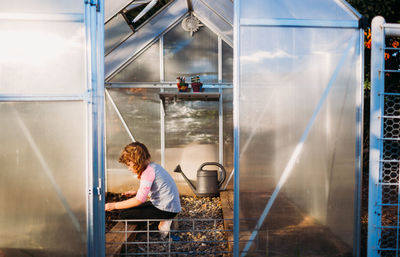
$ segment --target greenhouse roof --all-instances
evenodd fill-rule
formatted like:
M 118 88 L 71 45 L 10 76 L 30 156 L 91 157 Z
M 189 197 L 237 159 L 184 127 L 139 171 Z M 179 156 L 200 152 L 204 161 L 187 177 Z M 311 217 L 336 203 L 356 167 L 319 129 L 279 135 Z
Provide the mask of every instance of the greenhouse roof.
M 105 56 L 105 78 L 107 79 L 121 68 L 142 50 L 161 36 L 173 26 L 191 13 L 200 20 L 200 22 L 212 30 L 231 46 L 233 45 L 233 2 L 230 0 L 192 0 L 189 5 L 187 0 L 176 0 L 169 3 L 165 6 L 149 19 L 134 33 Z M 105 20 L 109 20 L 133 1 L 120 0 L 114 1 L 106 1 L 108 9 L 105 15 Z
M 171 28 L 180 22 L 191 13 L 200 20 L 200 22 L 209 28 L 231 46 L 233 46 L 233 0 L 172 0 L 163 7 L 141 25 L 138 30 L 133 33 L 128 26 L 124 23 L 126 36 L 114 49 L 106 53 L 105 62 L 105 78 L 107 79 L 117 72 L 144 49 L 157 40 Z M 346 2 L 341 0 L 304 0 L 300 1 L 286 0 L 277 1 L 273 0 L 258 1 L 254 0 L 241 1 L 241 4 L 246 4 L 246 8 L 240 8 L 242 11 L 240 15 L 241 24 L 262 24 L 274 26 L 289 26 L 307 24 L 307 26 L 329 26 L 337 24 L 345 26 L 358 26 L 358 21 L 361 15 Z M 125 7 L 141 2 L 150 3 L 150 0 L 110 0 L 106 2 L 105 22 L 109 21 L 115 17 L 120 13 L 126 11 Z M 117 25 L 113 28 L 115 34 L 121 29 L 121 25 Z

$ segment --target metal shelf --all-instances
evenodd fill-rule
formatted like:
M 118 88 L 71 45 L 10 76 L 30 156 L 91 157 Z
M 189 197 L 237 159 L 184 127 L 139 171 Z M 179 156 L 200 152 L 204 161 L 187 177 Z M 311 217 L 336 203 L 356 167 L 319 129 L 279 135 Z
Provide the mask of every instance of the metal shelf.
M 160 99 L 164 101 L 166 100 L 164 99 L 180 99 L 191 100 L 218 101 L 220 97 L 220 93 L 216 92 L 161 92 L 163 93 L 159 93 Z

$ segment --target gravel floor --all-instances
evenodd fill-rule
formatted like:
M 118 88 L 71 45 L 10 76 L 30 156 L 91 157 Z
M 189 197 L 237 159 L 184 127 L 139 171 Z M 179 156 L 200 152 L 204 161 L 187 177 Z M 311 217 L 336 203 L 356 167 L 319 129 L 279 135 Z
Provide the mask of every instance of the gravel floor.
M 228 247 L 224 230 L 221 201 L 219 197 L 205 197 L 201 198 L 188 196 L 181 196 L 182 212 L 177 215 L 175 219 L 179 219 L 178 224 L 171 227 L 172 233 L 163 239 L 157 229 L 158 222 L 150 223 L 150 230 L 154 230 L 154 232 L 147 233 L 137 233 L 131 244 L 127 248 L 127 253 L 136 256 L 147 256 L 147 252 L 151 256 L 168 256 L 169 252 L 173 256 L 205 256 L 227 256 L 230 254 L 223 254 L 228 251 Z M 117 219 L 112 213 L 106 212 L 106 231 L 108 231 L 116 224 L 112 220 Z M 113 194 L 107 193 L 107 202 L 124 200 L 125 198 L 117 194 Z M 146 225 L 137 227 L 143 231 L 147 229 Z M 123 246 L 123 255 L 125 251 Z

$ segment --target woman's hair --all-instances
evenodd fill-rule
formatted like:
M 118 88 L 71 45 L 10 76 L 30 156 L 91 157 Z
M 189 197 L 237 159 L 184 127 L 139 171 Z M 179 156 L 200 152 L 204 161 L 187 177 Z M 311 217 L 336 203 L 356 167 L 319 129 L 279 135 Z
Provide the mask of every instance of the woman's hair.
M 137 174 L 138 174 L 138 178 L 140 179 L 143 172 L 147 167 L 150 161 L 151 157 L 147 148 L 145 145 L 139 142 L 134 142 L 132 143 L 127 145 L 122 152 L 119 159 L 119 162 L 124 164 L 128 166 L 129 162 L 133 162 L 133 167 Z

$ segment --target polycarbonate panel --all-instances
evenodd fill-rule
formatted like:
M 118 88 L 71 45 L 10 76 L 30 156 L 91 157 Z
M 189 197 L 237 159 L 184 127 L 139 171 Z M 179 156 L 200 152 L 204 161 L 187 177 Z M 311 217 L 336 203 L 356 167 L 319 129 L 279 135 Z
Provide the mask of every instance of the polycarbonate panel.
M 152 157 L 151 158 L 154 162 L 161 163 L 161 150 L 160 114 L 160 108 L 159 89 L 116 89 L 108 90 L 112 98 L 135 140 L 144 143 L 148 148 Z M 118 162 L 120 154 L 124 147 L 131 142 L 129 135 L 123 126 L 114 108 L 110 104 L 111 102 L 107 98 L 107 126 L 106 131 L 107 135 L 107 190 L 110 192 L 122 192 L 134 185 L 137 181 L 126 167 Z
M 223 41 L 222 42 L 222 81 L 224 82 L 228 82 L 232 83 L 233 79 L 233 48 Z
M 86 233 L 87 219 L 87 143 L 86 104 L 79 102 L 47 102 L 45 103 L 0 103 L 0 115 L 2 119 L 2 124 L 0 128 L 0 160 L 1 164 L 0 183 L 0 255 L 7 256 L 86 256 L 87 250 L 87 237 Z
M 152 42 L 156 38 L 162 34 L 166 30 L 184 16 L 187 12 L 187 0 L 174 0 L 159 12 L 159 13 L 146 23 L 140 29 L 105 57 L 105 78 L 107 79 L 112 76 L 115 72 L 132 59 L 132 57 L 136 55 Z
M 104 44 L 105 48 L 105 53 L 107 54 L 109 52 L 119 44 L 133 33 L 131 28 L 129 26 L 124 18 L 121 14 L 118 14 L 105 24 L 105 40 Z
M 217 1 L 211 0 L 193 0 L 194 3 L 201 1 L 207 5 L 210 9 L 211 10 L 219 15 L 225 20 L 232 25 L 233 25 L 233 2 L 230 0 L 221 0 Z
M 159 41 L 156 41 L 147 49 L 123 69 L 113 77 L 110 81 L 113 82 L 160 82 L 160 64 Z
M 233 158 L 233 144 L 234 146 L 233 137 L 233 89 L 222 89 L 223 95 L 222 94 L 223 107 L 223 152 L 223 158 L 224 162 L 223 164 L 229 176 L 232 171 L 234 167 Z M 233 178 L 230 182 L 230 187 L 234 188 L 233 187 Z
M 304 0 L 300 1 L 286 0 L 274 1 L 276 0 L 266 0 L 262 1 L 256 0 L 249 0 L 241 4 L 240 17 L 250 19 L 299 19 L 322 20 L 358 20 L 358 18 L 343 4 L 341 0 Z
M 165 79 L 166 81 L 175 82 L 177 76 L 184 76 L 188 78 L 192 76 L 200 75 L 201 81 L 207 83 L 218 82 L 218 39 L 216 35 L 205 26 L 198 28 L 200 29 L 191 36 L 190 32 L 183 30 L 181 24 L 177 24 L 171 31 L 164 35 L 164 59 Z
M 105 6 L 104 11 L 104 18 L 105 22 L 106 22 L 112 18 L 115 15 L 126 7 L 133 0 L 105 0 L 104 3 Z
M 233 29 L 232 24 L 230 20 L 224 17 L 224 13 L 229 12 L 229 9 L 225 10 L 225 12 L 220 12 L 209 7 L 214 6 L 215 8 L 219 4 L 213 4 L 209 5 L 200 0 L 196 0 L 192 2 L 195 16 L 199 17 L 202 22 L 206 25 L 213 29 L 215 33 L 216 33 L 222 37 L 227 41 L 231 43 L 233 42 Z M 215 9 L 221 9 L 222 6 L 218 6 L 220 7 Z M 225 3 L 226 5 L 226 0 L 223 0 Z
M 218 162 L 218 109 L 219 105 L 218 101 L 210 101 L 198 100 L 192 101 L 180 99 L 175 100 L 171 99 L 167 99 L 165 103 L 165 132 L 166 162 L 165 166 L 167 170 L 172 172 L 179 163 L 187 176 L 190 180 L 196 180 L 196 173 L 201 164 L 205 162 Z M 172 174 L 176 182 L 186 184 L 180 174 L 176 173 Z M 190 190 L 188 185 L 186 189 Z
M 85 92 L 86 75 L 85 61 L 86 57 L 85 50 L 85 38 L 84 23 L 77 22 L 47 21 L 33 21 L 3 20 L 0 24 L 0 93 L 5 94 L 81 94 Z
M 358 29 L 294 28 L 264 27 L 242 27 L 240 33 L 240 198 L 240 217 L 247 220 L 240 223 L 241 237 L 248 238 L 264 210 L 268 201 L 275 201 L 266 218 L 255 242 L 263 242 L 268 239 L 268 244 L 251 244 L 251 251 L 257 250 L 264 254 L 273 252 L 280 256 L 325 256 L 352 255 L 353 250 L 356 203 L 354 198 L 356 189 L 355 185 L 357 125 L 356 120 L 361 87 L 360 41 Z M 276 199 L 271 197 L 284 172 L 289 176 L 279 188 L 279 193 Z M 327 87 L 331 88 L 327 97 L 317 109 Z M 242 250 L 245 246 L 246 240 L 239 245 Z M 318 113 L 312 124 L 312 115 Z
M 29 13 L 40 13 L 44 14 L 45 13 L 49 14 L 60 13 L 84 13 L 84 1 L 80 0 L 60 0 L 56 1 L 50 0 L 21 0 L 19 1 L 2 1 L 1 6 L 0 13 L 6 12 L 9 13 L 18 13 L 22 12 Z

